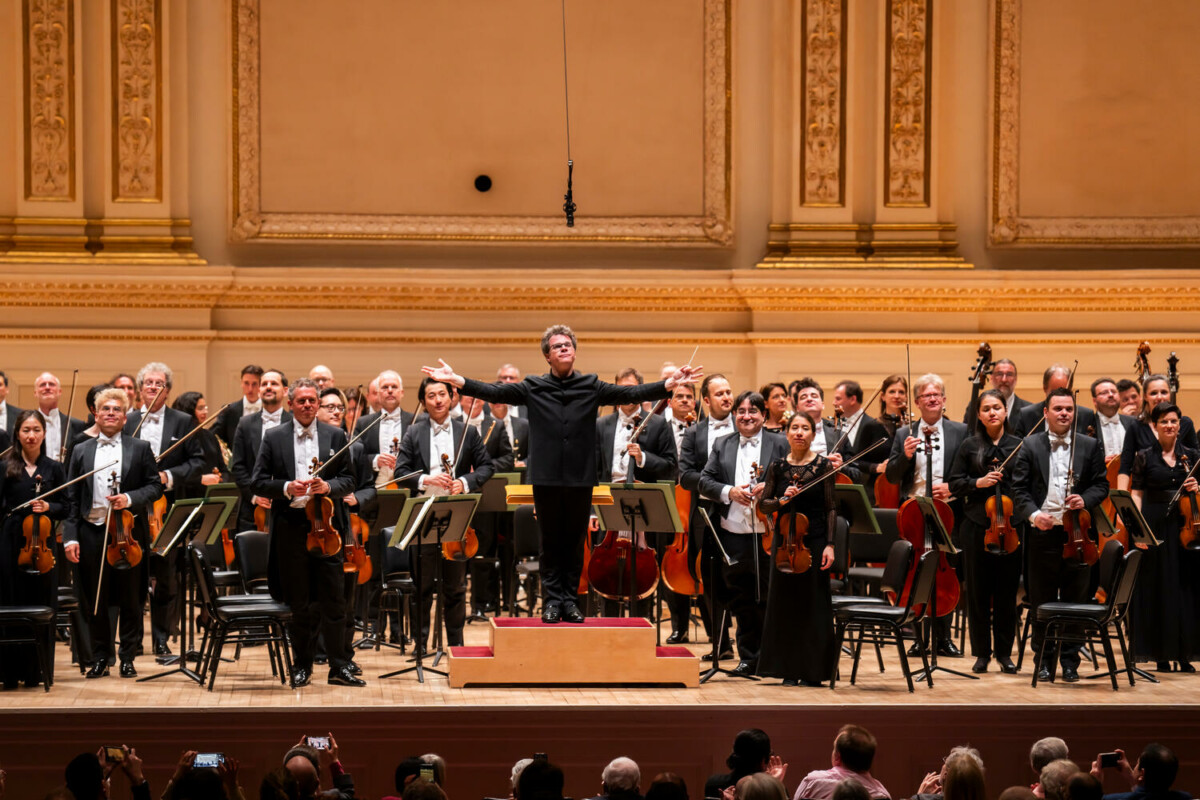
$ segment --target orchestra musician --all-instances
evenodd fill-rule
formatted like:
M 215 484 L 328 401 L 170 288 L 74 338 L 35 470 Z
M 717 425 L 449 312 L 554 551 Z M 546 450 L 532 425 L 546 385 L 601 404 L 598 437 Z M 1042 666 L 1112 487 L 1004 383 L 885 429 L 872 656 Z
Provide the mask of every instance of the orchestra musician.
M 1200 450 L 1184 445 L 1179 434 L 1182 416 L 1177 406 L 1165 401 L 1151 411 L 1151 422 L 1158 438 L 1157 443 L 1139 450 L 1135 457 L 1132 472 L 1132 498 L 1162 544 L 1144 551 L 1133 596 L 1131 610 L 1134 640 L 1134 655 L 1137 660 L 1154 660 L 1159 672 L 1171 672 L 1173 661 L 1180 672 L 1196 672 L 1192 661 L 1200 651 L 1200 630 L 1197 623 L 1197 601 L 1194 588 L 1200 584 L 1200 554 L 1188 551 L 1182 546 L 1180 532 L 1182 519 L 1178 502 L 1169 504 L 1178 489 L 1195 493 L 1198 487 L 1196 477 L 1186 477 L 1200 456 Z
M 759 391 L 766 401 L 767 417 L 764 423 L 764 429 L 773 433 L 782 433 L 786 413 L 789 409 L 789 398 L 786 387 L 782 383 L 772 382 L 764 385 Z
M 19 511 L 12 510 L 40 494 L 61 486 L 65 480 L 62 465 L 45 454 L 45 427 L 42 417 L 34 410 L 15 411 L 11 407 L 16 441 L 8 455 L 0 461 L 0 506 L 7 512 L 0 535 L 0 606 L 45 606 L 57 609 L 58 564 L 43 575 L 19 565 L 19 553 L 27 543 L 22 528 L 26 519 L 33 514 L 44 515 L 52 523 L 65 518 L 67 511 L 67 498 L 64 491 Z M 0 646 L 0 678 L 5 688 L 15 688 L 19 680 L 29 687 L 53 678 L 53 673 L 43 676 L 33 645 Z M 48 652 L 53 653 L 53 630 L 46 629 L 45 644 Z M 56 545 L 52 533 L 48 544 L 52 553 Z
M 701 506 L 707 510 L 715 526 L 718 521 L 711 503 L 702 497 L 699 484 L 702 472 L 714 447 L 721 439 L 736 432 L 731 414 L 734 398 L 731 386 L 724 376 L 718 373 L 704 378 L 700 388 L 701 400 L 705 413 L 703 419 L 685 431 L 680 441 L 679 468 L 679 484 L 691 494 L 689 517 L 689 553 L 702 552 L 702 575 L 696 576 L 706 582 L 705 603 L 701 605 L 701 615 L 707 635 L 713 636 L 712 619 L 724 619 L 720 652 L 721 657 L 732 657 L 732 649 L 728 632 L 729 620 L 722 612 L 716 597 L 720 592 L 708 586 L 713 558 L 718 558 L 715 548 L 706 535 L 707 527 L 700 513 Z M 687 619 L 677 619 L 672 608 L 672 633 L 666 641 L 670 644 L 687 643 Z M 701 658 L 712 659 L 710 651 Z
M 1013 470 L 1014 518 L 1027 521 L 1033 526 L 1026 539 L 1027 559 L 1026 591 L 1034 615 L 1042 602 L 1085 602 L 1089 585 L 1090 567 L 1081 561 L 1063 557 L 1067 534 L 1063 526 L 1064 511 L 1094 509 L 1108 496 L 1109 487 L 1101 448 L 1096 440 L 1081 433 L 1075 435 L 1072 453 L 1072 428 L 1076 406 L 1071 390 L 1062 385 L 1050 391 L 1044 408 L 1045 428 L 1026 438 Z M 1067 645 L 1062 648 L 1060 657 L 1064 682 L 1078 681 L 1079 647 Z M 1035 621 L 1033 627 L 1033 647 L 1035 654 L 1041 651 L 1045 626 Z M 1051 680 L 1053 665 L 1045 665 L 1038 673 L 1038 681 Z M 1072 467 L 1075 484 L 1068 487 L 1067 479 Z
M 1011 359 L 1003 358 L 994 362 L 989 378 L 991 388 L 999 392 L 1004 400 L 1006 407 L 1006 417 L 1011 422 L 1016 420 L 1016 416 L 1024 408 L 1031 403 L 1015 394 L 1015 384 L 1017 380 L 1017 369 L 1015 364 Z M 968 425 L 969 430 L 974 431 L 975 407 L 968 406 L 964 414 L 963 423 Z
M 139 407 L 140 401 L 138 394 L 136 379 L 128 373 L 118 372 L 109 380 L 107 385 L 120 389 L 125 392 L 128 398 L 130 411 L 131 410 Z
M 743 675 L 754 675 L 757 669 L 762 637 L 766 585 L 771 567 L 761 547 L 762 522 L 757 519 L 754 507 L 762 496 L 763 486 L 753 469 L 784 458 L 790 449 L 783 436 L 763 430 L 766 414 L 765 402 L 760 393 L 746 390 L 734 401 L 734 413 L 738 436 L 726 436 L 713 445 L 699 482 L 700 494 L 714 503 L 713 524 L 725 550 L 736 563 L 730 567 L 722 558 L 718 560 L 719 573 L 711 589 L 718 601 L 737 621 L 737 648 L 740 661 L 733 672 Z
M 131 411 L 127 416 L 125 433 L 137 436 L 150 445 L 156 460 L 190 431 L 194 424 L 192 417 L 166 406 L 173 386 L 173 374 L 168 366 L 159 362 L 152 362 L 139 369 L 136 381 L 143 409 Z M 179 594 L 179 572 L 185 568 L 185 548 L 176 548 L 166 558 L 149 552 L 151 637 L 154 656 L 170 656 L 168 640 L 179 616 L 173 609 Z M 177 499 L 185 498 L 187 485 L 203 471 L 204 461 L 199 440 L 195 435 L 157 462 L 167 508 Z
M 360 440 L 375 472 L 377 488 L 386 483 L 395 475 L 396 456 L 396 443 L 403 439 L 404 433 L 413 420 L 413 414 L 399 407 L 404 395 L 402 378 L 394 370 L 385 370 L 372 382 L 375 386 L 380 410 L 360 417 L 356 424 L 354 434 L 360 433 L 382 415 L 382 420 Z
M 805 572 L 787 574 L 771 566 L 757 675 L 782 678 L 784 686 L 818 686 L 832 677 L 836 661 L 836 651 L 829 574 L 834 558 L 832 535 L 837 519 L 833 480 L 829 478 L 800 494 L 800 489 L 821 475 L 835 469 L 832 462 L 811 449 L 815 426 L 813 420 L 803 413 L 796 413 L 789 421 L 786 431 L 790 452 L 769 464 L 764 480 L 761 503 L 762 511 L 776 516 L 776 532 L 773 538 L 773 555 L 784 545 L 779 529 L 787 520 L 811 554 L 812 564 Z
M 405 433 L 396 462 L 396 474 L 422 473 L 401 483 L 402 487 L 427 496 L 478 492 L 494 472 L 491 459 L 474 428 L 449 416 L 454 401 L 447 381 L 426 377 L 418 389 L 426 412 Z M 424 651 L 428 642 L 436 573 L 440 568 L 443 611 L 448 646 L 462 646 L 465 619 L 466 561 L 445 560 L 437 545 L 420 545 L 422 605 L 419 611 L 419 629 L 416 646 Z M 443 454 L 454 467 L 454 475 L 447 474 L 443 466 Z
M 365 409 L 360 408 L 360 417 L 367 414 L 378 413 L 381 407 L 380 403 L 379 394 L 378 377 L 368 383 L 366 398 L 366 405 Z
M 889 439 L 891 435 L 879 420 L 867 414 L 863 402 L 863 389 L 857 381 L 843 380 L 836 385 L 834 392 L 834 406 L 842 411 L 842 431 L 846 431 L 846 438 L 837 453 L 849 457 L 855 455 L 861 450 L 882 439 Z M 857 480 L 868 486 L 868 492 L 872 491 L 877 464 L 886 461 L 888 449 L 881 447 L 846 470 L 848 474 L 857 473 Z
M 329 460 L 348 443 L 346 434 L 339 428 L 317 421 L 319 398 L 315 381 L 300 377 L 287 389 L 293 416 L 289 423 L 280 424 L 264 432 L 250 482 L 254 496 L 271 501 L 270 548 L 268 579 L 271 597 L 291 607 L 290 639 L 293 652 L 292 686 L 306 686 L 311 680 L 318 632 L 323 637 L 328 659 L 330 684 L 354 687 L 365 686 L 365 682 L 353 674 L 345 642 L 346 608 L 342 549 L 332 556 L 310 553 L 306 540 L 311 527 L 305 506 L 326 496 L 333 501 L 333 526 L 343 525 L 342 498 L 356 490 L 352 460 L 344 454 L 328 465 Z M 251 422 L 252 416 L 239 425 L 239 438 Z M 322 475 L 314 474 L 315 461 L 326 466 Z M 343 541 L 347 532 L 340 530 Z
M 58 377 L 46 372 L 38 376 L 35 381 L 35 394 L 38 404 L 38 409 L 46 426 L 46 451 L 48 456 L 57 461 L 62 461 L 61 454 L 64 441 L 69 445 L 75 437 L 87 427 L 84 421 L 70 417 L 57 408 L 61 398 L 62 390 Z M 67 455 L 69 460 L 69 446 Z
M 971 671 L 978 673 L 986 672 L 989 661 L 994 656 L 1003 673 L 1015 674 L 1017 670 L 1011 658 L 1017 622 L 1016 599 L 1021 569 L 1021 552 L 988 552 L 983 543 L 989 524 L 986 508 L 988 499 L 996 497 L 998 483 L 1002 495 L 1012 499 L 1011 468 L 999 470 L 1022 440 L 1007 432 L 1007 402 L 1001 390 L 990 389 L 981 393 L 970 416 L 980 423 L 959 448 L 949 473 L 948 484 L 953 495 L 963 498 L 963 510 L 958 532 L 963 552 L 968 623 L 972 653 L 976 659 Z M 1013 525 L 1021 524 L 1014 514 Z
M 1117 384 L 1120 401 L 1120 413 L 1135 417 L 1139 414 L 1142 408 L 1142 401 L 1141 388 L 1137 382 L 1129 379 L 1120 379 Z
M 524 405 L 528 413 L 531 441 L 528 480 L 532 484 L 536 511 L 542 533 L 541 574 L 546 596 L 542 622 L 553 624 L 563 620 L 580 624 L 585 619 L 575 600 L 582 568 L 582 540 L 586 533 L 596 475 L 595 462 L 596 412 L 600 406 L 666 398 L 673 386 L 703 377 L 701 370 L 685 366 L 665 381 L 639 386 L 618 387 L 599 380 L 595 374 L 581 374 L 574 369 L 577 341 L 574 332 L 566 325 L 554 325 L 544 332 L 540 346 L 551 371 L 540 377 L 528 376 L 522 382 L 488 384 L 460 377 L 443 361 L 439 368 L 423 367 L 423 372 L 463 389 L 467 394 L 492 402 Z
M 7 374 L 0 370 L 0 432 L 9 436 L 10 442 L 15 440 L 14 431 L 17 417 L 24 410 L 8 403 L 9 386 Z
M 329 367 L 322 364 L 318 364 L 311 368 L 308 376 L 316 384 L 318 391 L 322 391 L 327 388 L 334 388 L 336 384 L 333 374 Z
M 514 365 L 510 363 L 506 363 L 498 369 L 496 378 L 498 382 L 505 383 L 517 383 L 521 381 L 522 377 L 519 369 Z M 526 418 L 526 413 L 522 406 L 517 405 L 509 407 L 511 415 L 515 418 Z
M 243 367 L 240 376 L 242 396 L 223 411 L 220 419 L 214 423 L 213 431 L 229 448 L 233 447 L 237 427 L 243 417 L 259 413 L 263 407 L 260 397 L 260 383 L 265 370 L 260 366 L 251 364 Z
M 797 413 L 807 414 L 814 422 L 816 429 L 811 446 L 815 453 L 828 457 L 833 463 L 834 468 L 839 468 L 843 460 L 843 452 L 834 453 L 833 451 L 841 435 L 841 430 L 823 419 L 823 413 L 825 408 L 823 390 L 817 381 L 810 377 L 802 377 L 799 382 Z M 856 464 L 846 469 L 846 474 L 854 480 L 858 475 Z M 841 446 L 845 449 L 845 443 Z
M 680 472 L 679 462 L 683 437 L 687 430 L 695 424 L 695 389 L 692 385 L 676 386 L 670 398 L 667 410 L 670 414 L 665 414 L 673 440 L 677 470 L 673 478 L 678 480 Z M 671 632 L 667 639 L 667 644 L 678 644 L 688 641 L 688 627 L 691 616 L 691 600 L 689 596 L 677 593 L 668 588 L 665 584 L 660 587 L 660 592 L 664 595 L 671 622 Z M 689 553 L 695 554 L 698 550 L 689 547 Z M 694 570 L 694 557 L 690 566 L 689 571 Z
M 1142 386 L 1144 402 L 1137 418 L 1137 423 L 1128 431 L 1124 441 L 1119 471 L 1117 488 L 1127 490 L 1131 488 L 1131 476 L 1135 457 L 1138 452 L 1158 444 L 1158 437 L 1152 425 L 1151 413 L 1160 403 L 1170 403 L 1170 394 L 1169 381 L 1165 375 L 1156 374 L 1148 377 Z M 1181 416 L 1179 424 L 1178 439 L 1183 446 L 1192 449 L 1200 449 L 1200 443 L 1193 421 L 1187 416 Z
M 1118 387 L 1113 378 L 1101 377 L 1092 382 L 1090 389 L 1098 428 L 1086 433 L 1099 441 L 1103 447 L 1106 464 L 1110 459 L 1120 456 L 1124 448 L 1124 441 L 1129 431 L 1135 427 L 1137 420 L 1133 417 L 1120 413 L 1120 401 Z
M 210 426 L 193 435 L 198 441 L 202 459 L 201 467 L 190 479 L 184 489 L 184 497 L 194 497 L 203 496 L 207 486 L 229 481 L 230 475 L 228 462 L 231 457 L 231 452 L 222 440 L 220 440 Z M 192 427 L 201 425 L 208 420 L 209 410 L 207 401 L 201 392 L 189 391 L 181 394 L 172 404 L 172 408 L 188 416 Z M 219 420 L 212 425 L 220 425 Z
M 118 569 L 108 565 L 104 548 L 107 512 L 129 509 L 134 515 L 133 537 L 145 551 L 149 543 L 146 511 L 164 492 L 150 444 L 124 433 L 129 398 L 122 389 L 108 388 L 96 395 L 97 437 L 77 445 L 72 451 L 67 476 L 68 481 L 116 461 L 114 465 L 68 487 L 68 511 L 63 527 L 64 554 L 69 562 L 77 564 L 76 583 L 79 600 L 89 627 L 94 660 L 85 677 L 93 679 L 108 675 L 113 636 L 109 607 L 116 607 L 120 641 L 117 654 L 122 679 L 136 677 L 134 659 L 144 636 L 143 607 L 147 591 L 146 557 L 134 568 Z M 111 491 L 113 473 L 120 477 L 118 493 Z M 99 591 L 98 613 L 96 600 Z
M 920 419 L 896 431 L 885 472 L 888 481 L 899 486 L 901 498 L 929 496 L 948 503 L 957 521 L 961 519 L 961 504 L 952 494 L 947 479 L 957 453 L 968 434 L 966 425 L 944 418 L 945 398 L 944 383 L 938 375 L 929 373 L 916 380 L 913 388 Z M 932 623 L 938 656 L 961 657 L 961 652 L 950 637 L 950 616 L 942 615 Z M 932 461 L 932 485 L 927 485 L 927 459 Z M 927 435 L 933 443 L 933 456 L 926 452 L 924 443 Z M 913 654 L 920 653 L 914 644 Z
M 1011 426 L 1013 433 L 1021 438 L 1028 435 L 1043 417 L 1047 400 L 1038 403 L 1027 405 L 1017 413 Z M 1072 370 L 1061 364 L 1053 364 L 1044 371 L 1043 378 L 1043 389 L 1048 400 L 1051 391 L 1058 388 L 1071 388 Z M 1090 428 L 1095 431 L 1095 413 L 1089 408 L 1080 406 L 1077 410 L 1079 418 L 1079 430 L 1085 432 Z
M 241 492 L 237 525 L 239 531 L 255 530 L 254 509 L 259 506 L 270 511 L 271 503 L 269 498 L 256 496 L 253 491 L 252 478 L 262 439 L 268 431 L 277 426 L 291 421 L 292 414 L 283 407 L 285 392 L 288 386 L 288 381 L 282 370 L 268 369 L 263 372 L 260 382 L 260 396 L 261 408 L 259 413 L 243 416 L 238 424 L 234 438 L 231 471 L 234 480 Z

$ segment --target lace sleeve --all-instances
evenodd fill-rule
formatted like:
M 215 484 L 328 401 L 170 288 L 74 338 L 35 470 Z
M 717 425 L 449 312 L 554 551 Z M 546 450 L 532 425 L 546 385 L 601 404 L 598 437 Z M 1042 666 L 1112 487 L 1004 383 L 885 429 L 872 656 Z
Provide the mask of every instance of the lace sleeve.
M 781 459 L 773 462 L 767 468 L 764 486 L 759 505 L 764 513 L 773 513 L 778 510 L 781 498 L 787 487 L 787 482 L 784 477 L 787 467 L 786 462 Z

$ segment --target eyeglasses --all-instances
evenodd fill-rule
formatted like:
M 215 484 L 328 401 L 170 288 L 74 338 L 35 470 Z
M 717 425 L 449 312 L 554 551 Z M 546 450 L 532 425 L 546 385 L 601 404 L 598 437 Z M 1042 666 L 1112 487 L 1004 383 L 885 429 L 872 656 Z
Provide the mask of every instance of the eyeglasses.
M 319 407 L 323 410 L 330 412 L 345 412 L 345 406 L 338 404 L 323 404 Z
M 925 393 L 917 396 L 917 400 L 921 400 L 940 399 L 944 395 L 940 392 L 934 392 L 930 393 Z
M 292 401 L 293 405 L 299 406 L 316 405 L 318 404 L 318 400 L 315 398 L 299 398 Z
M 567 350 L 574 349 L 574 345 L 568 342 L 564 343 L 559 343 L 550 345 L 549 348 L 551 351 L 558 350 Z

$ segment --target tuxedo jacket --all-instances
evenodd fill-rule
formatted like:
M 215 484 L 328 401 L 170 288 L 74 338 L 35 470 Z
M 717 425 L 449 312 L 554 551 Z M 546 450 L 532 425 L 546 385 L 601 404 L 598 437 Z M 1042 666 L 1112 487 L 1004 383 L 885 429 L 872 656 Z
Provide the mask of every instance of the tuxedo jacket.
M 477 432 L 471 427 L 459 420 L 451 420 L 451 434 L 456 450 L 461 447 L 463 451 L 458 461 L 454 476 L 463 480 L 467 492 L 478 492 L 494 472 L 492 461 Z M 431 426 L 428 416 L 423 416 L 405 431 L 395 470 L 397 477 L 418 470 L 423 474 L 441 474 L 442 465 L 432 463 L 430 436 Z M 419 493 L 419 475 L 397 485 L 409 489 L 414 496 Z M 464 426 L 467 430 L 464 440 Z
M 855 430 L 855 445 L 843 445 L 842 451 L 844 458 L 849 459 L 881 440 L 890 438 L 886 429 L 880 421 L 864 412 Z M 886 444 L 878 447 L 845 470 L 855 482 L 873 486 L 876 466 L 887 461 L 890 453 L 890 447 Z
M 380 455 L 379 436 L 378 425 L 357 441 L 362 445 L 368 461 L 373 463 L 375 456 Z M 358 435 L 363 430 L 381 416 L 381 412 L 375 412 L 359 418 L 355 426 L 354 435 Z M 401 410 L 401 438 L 406 434 L 413 420 L 413 414 L 407 411 Z
M 712 450 L 701 474 L 699 483 L 700 493 L 703 497 L 713 503 L 714 513 L 710 515 L 714 527 L 719 529 L 720 525 L 719 520 L 728 514 L 730 504 L 721 502 L 722 491 L 726 485 L 736 485 L 736 475 L 737 457 L 741 437 L 735 433 L 720 439 Z M 761 434 L 762 438 L 760 454 L 758 463 L 763 469 L 765 475 L 766 468 L 775 461 L 786 457 L 790 452 L 790 448 L 784 436 L 763 430 Z
M 10 442 L 14 437 L 14 433 L 16 418 L 25 410 L 8 403 L 7 406 L 7 416 L 3 432 L 9 436 Z
M 77 438 L 90 424 L 66 415 L 60 409 L 56 413 L 59 423 L 60 441 L 68 444 L 66 457 L 64 463 L 70 464 L 71 453 L 76 443 Z M 48 453 L 46 453 L 57 461 L 58 453 Z
M 521 417 L 510 416 L 515 442 L 509 441 L 510 447 L 513 451 L 514 461 L 527 462 L 529 446 L 529 422 Z M 503 420 L 498 420 L 496 432 L 492 438 L 498 437 L 500 432 L 504 432 L 506 441 L 509 439 Z M 485 444 L 491 447 L 493 440 L 489 439 Z M 496 472 L 506 471 L 497 465 Z M 510 464 L 507 469 L 511 470 L 514 466 Z
M 215 434 L 227 444 L 232 449 L 237 428 L 243 416 L 245 405 L 244 397 L 229 405 L 221 414 L 219 419 L 213 424 L 212 429 Z
M 233 440 L 230 472 L 233 480 L 241 491 L 241 501 L 238 508 L 237 526 L 239 531 L 254 529 L 254 506 L 252 500 L 252 478 L 262 439 L 262 422 L 261 413 L 256 413 L 239 419 Z M 283 409 L 281 416 L 281 423 L 278 427 L 288 426 L 291 421 L 291 413 Z
M 699 508 L 711 509 L 711 503 L 702 496 L 700 490 L 700 479 L 712 449 L 709 443 L 709 423 L 704 419 L 686 430 L 681 438 L 678 462 L 678 483 L 691 494 L 689 517 L 689 531 L 694 535 L 706 529 L 699 512 Z M 733 437 L 738 437 L 735 430 Z M 729 424 L 733 424 L 732 417 Z
M 913 426 L 904 426 L 898 429 L 893 440 L 885 472 L 888 481 L 900 486 L 901 498 L 909 496 L 915 481 L 915 456 L 911 458 L 907 457 L 904 450 L 904 443 Z M 943 418 L 943 438 L 938 444 L 942 449 L 943 468 L 942 481 L 948 484 L 950 472 L 959 448 L 968 436 L 968 429 L 966 425 Z M 915 435 L 920 438 L 920 429 L 924 423 L 917 421 Z
M 826 458 L 833 451 L 842 435 L 833 425 L 822 422 L 821 433 L 824 437 Z M 861 476 L 860 461 L 840 470 L 855 482 L 859 482 Z M 842 445 L 839 451 L 844 460 L 848 460 L 854 455 L 855 446 L 850 445 L 848 438 Z M 859 427 L 864 425 L 865 421 L 859 423 Z M 786 428 L 783 435 L 786 441 Z
M 651 415 L 638 440 L 644 455 L 644 466 L 638 466 L 634 462 L 633 479 L 642 482 L 652 482 L 660 480 L 674 480 L 677 472 L 677 460 L 673 434 L 667 421 L 661 415 Z M 619 413 L 614 412 L 597 420 L 597 440 L 596 457 L 597 479 L 600 483 L 612 482 L 612 467 Z
M 352 507 L 343 502 L 340 507 L 343 514 L 341 531 L 349 530 L 349 514 L 354 513 L 364 520 L 369 522 L 374 520 L 377 509 L 377 491 L 375 485 L 375 474 L 370 465 L 370 461 L 365 454 L 361 439 L 351 445 L 348 452 L 355 485 L 353 494 L 356 504 Z
M 594 374 L 582 374 L 576 371 L 562 379 L 550 373 L 539 376 L 529 376 L 517 383 L 488 383 L 467 379 L 462 390 L 464 394 L 491 402 L 525 406 L 529 423 L 530 455 L 527 472 L 529 484 L 545 486 L 587 487 L 596 485 L 595 455 L 597 434 L 596 417 L 600 406 L 638 403 L 663 399 L 669 396 L 664 381 L 641 385 L 616 385 L 602 381 Z
M 1095 417 L 1095 423 L 1091 426 L 1085 429 L 1080 429 L 1079 433 L 1086 435 L 1097 440 L 1101 447 L 1102 452 L 1104 449 L 1103 433 L 1099 430 L 1102 426 L 1100 415 L 1097 413 Z M 1135 417 L 1123 414 L 1118 414 L 1118 419 L 1124 430 L 1125 434 L 1125 441 L 1135 436 L 1134 431 L 1138 421 Z M 1115 453 L 1111 453 L 1104 452 L 1105 459 L 1111 456 L 1120 456 L 1121 452 Z
M 121 434 L 121 469 L 119 493 L 128 495 L 130 502 L 129 510 L 134 513 L 135 522 L 134 527 L 135 535 L 144 545 L 148 540 L 149 532 L 146 511 L 164 492 L 150 444 L 127 434 Z M 63 526 L 63 544 L 78 542 L 80 526 L 92 508 L 94 475 L 68 486 L 68 513 Z M 91 438 L 73 447 L 66 479 L 74 479 L 94 469 L 98 439 Z
M 482 443 L 492 462 L 494 473 L 512 471 L 514 464 L 514 452 L 505 427 L 500 421 L 495 421 L 489 416 L 485 416 L 481 426 L 480 434 Z M 515 419 L 514 420 L 514 432 L 516 432 Z
M 1014 434 L 1025 438 L 1036 425 L 1039 433 L 1045 431 L 1045 424 L 1037 424 L 1044 417 L 1045 399 L 1042 402 L 1025 406 L 1019 413 L 1014 412 L 1013 416 L 1017 421 L 1011 426 Z M 1076 405 L 1076 411 L 1078 418 L 1078 429 L 1081 433 L 1085 433 L 1089 427 L 1096 431 L 1097 422 L 1095 412 L 1089 407 Z
M 1027 439 L 1016 459 L 1013 475 L 1014 518 L 1020 521 L 1027 521 L 1033 513 L 1041 509 L 1047 495 L 1050 472 L 1050 452 L 1049 433 L 1040 431 Z M 1088 509 L 1094 508 L 1108 497 L 1109 487 L 1105 468 L 1103 448 L 1094 438 L 1079 434 L 1076 438 L 1072 462 L 1074 468 L 1075 486 L 1066 491 L 1081 495 Z
M 182 497 L 187 494 L 186 485 L 199 476 L 205 465 L 204 455 L 198 434 L 187 440 L 184 444 L 176 448 L 163 459 L 157 462 L 159 471 L 171 473 L 174 496 Z M 192 416 L 168 407 L 164 410 L 162 439 L 160 445 L 160 455 L 186 435 L 196 424 Z M 132 411 L 127 417 L 124 433 L 132 436 L 141 421 L 142 415 L 140 411 Z

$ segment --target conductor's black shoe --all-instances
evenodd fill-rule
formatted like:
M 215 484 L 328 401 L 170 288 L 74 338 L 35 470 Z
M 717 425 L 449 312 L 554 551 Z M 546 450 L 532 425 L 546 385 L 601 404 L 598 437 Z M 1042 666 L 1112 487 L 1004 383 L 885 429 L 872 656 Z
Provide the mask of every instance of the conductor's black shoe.
M 718 654 L 718 658 L 722 660 L 733 658 L 733 651 L 730 649 L 725 649 Z M 701 661 L 711 662 L 713 659 L 711 650 L 701 655 Z
M 985 656 L 979 656 L 970 670 L 974 673 L 986 673 L 990 659 Z
M 1051 670 L 1047 667 L 1043 667 L 1038 671 L 1037 678 L 1038 682 L 1050 682 L 1052 678 Z
M 138 675 L 132 661 L 121 661 L 119 672 L 121 678 L 134 678 Z
M 293 688 L 297 688 L 307 686 L 311 680 L 311 670 L 301 667 L 293 668 L 292 675 L 292 682 Z
M 542 616 L 542 622 L 545 624 L 556 624 L 560 622 L 562 618 L 562 614 L 561 609 L 557 606 L 547 606 L 544 610 Z
M 101 660 L 95 663 L 90 667 L 85 675 L 85 679 L 94 679 L 107 676 L 109 673 L 109 667 L 106 661 Z
M 963 655 L 957 646 L 950 640 L 945 640 L 938 643 L 937 654 L 942 657 L 959 658 Z
M 1070 683 L 1078 682 L 1080 679 L 1077 668 L 1070 666 L 1064 666 L 1062 669 L 1063 682 Z
M 348 669 L 352 675 L 358 676 L 362 674 L 362 668 L 354 662 L 352 661 L 347 664 L 346 669 Z
M 755 674 L 757 667 L 756 662 L 742 660 L 732 671 L 733 673 L 738 675 L 751 676 Z
M 1008 657 L 997 659 L 1002 673 L 1009 674 L 1016 674 L 1018 670 L 1014 662 Z
M 666 643 L 670 645 L 685 644 L 689 642 L 688 634 L 686 632 L 678 631 L 674 631 L 666 638 Z
M 362 687 L 366 685 L 365 681 L 355 676 L 347 666 L 342 668 L 330 671 L 328 679 L 328 684 L 335 685 L 353 687 Z
M 562 609 L 561 615 L 564 622 L 575 624 L 583 624 L 585 621 L 585 616 L 575 604 L 567 604 Z

